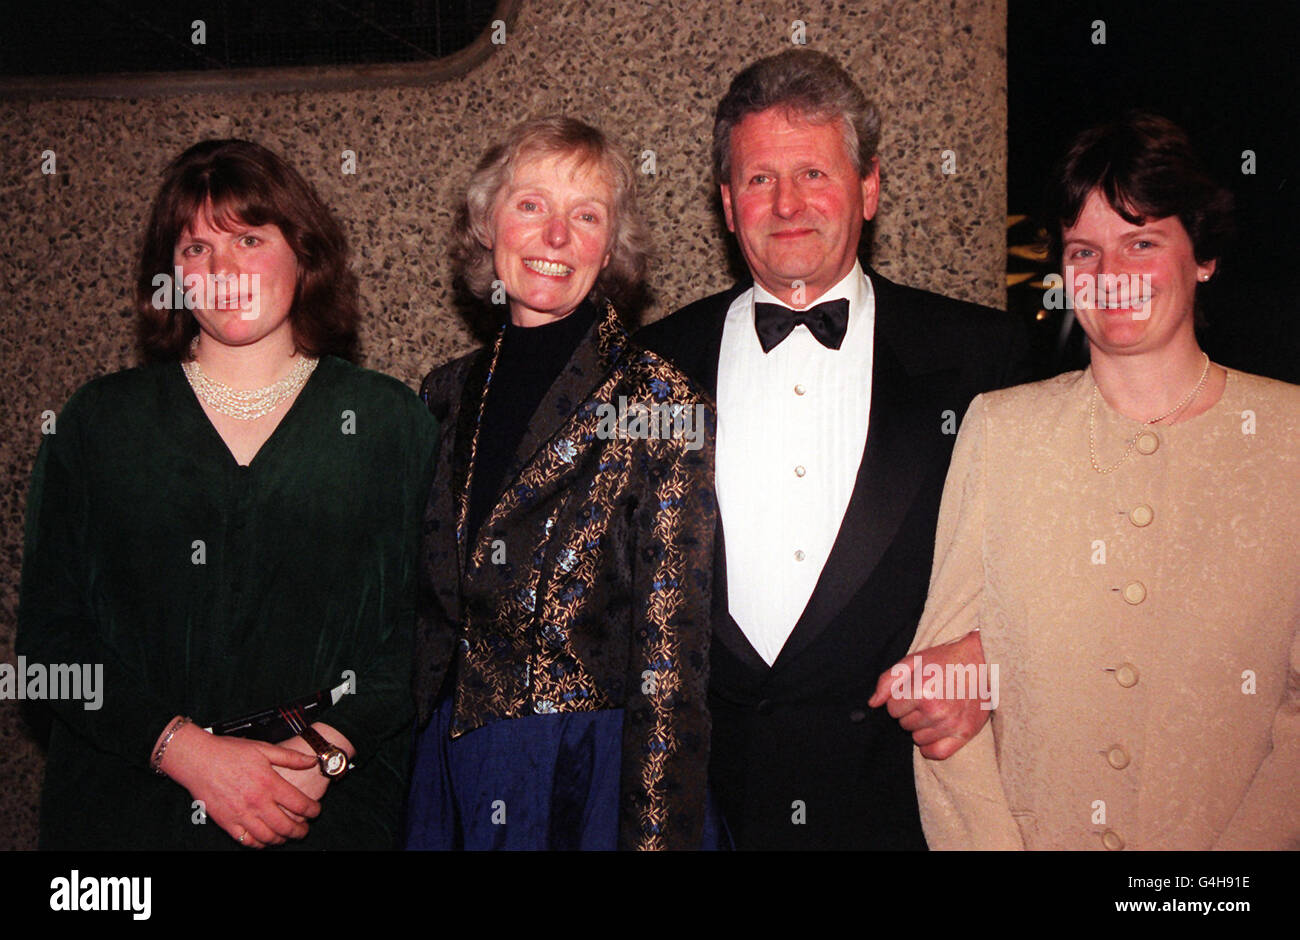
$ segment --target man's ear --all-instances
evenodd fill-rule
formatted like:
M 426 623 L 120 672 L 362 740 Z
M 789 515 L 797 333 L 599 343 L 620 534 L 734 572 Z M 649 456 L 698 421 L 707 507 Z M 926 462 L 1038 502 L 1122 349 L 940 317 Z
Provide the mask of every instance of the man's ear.
M 880 166 L 878 157 L 873 157 L 870 170 L 862 180 L 863 214 L 864 220 L 872 220 L 878 208 L 880 189 Z
M 735 227 L 730 196 L 730 185 L 725 183 L 720 185 L 721 202 L 723 207 L 726 224 L 729 231 L 735 233 L 736 229 Z

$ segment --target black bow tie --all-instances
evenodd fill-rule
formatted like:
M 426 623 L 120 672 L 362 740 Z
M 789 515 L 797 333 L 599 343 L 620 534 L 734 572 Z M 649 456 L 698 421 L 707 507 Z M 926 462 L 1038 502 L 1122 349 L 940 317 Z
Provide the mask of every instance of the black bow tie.
M 839 350 L 846 333 L 849 313 L 849 299 L 839 299 L 818 304 L 805 310 L 796 311 L 776 303 L 756 302 L 754 306 L 755 314 L 755 328 L 762 348 L 765 354 L 778 345 L 800 324 L 804 324 L 825 348 Z

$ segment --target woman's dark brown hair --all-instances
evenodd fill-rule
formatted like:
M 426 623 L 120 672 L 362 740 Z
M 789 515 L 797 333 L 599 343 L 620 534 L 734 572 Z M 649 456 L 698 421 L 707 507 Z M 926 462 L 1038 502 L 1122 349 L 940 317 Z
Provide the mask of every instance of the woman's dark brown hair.
M 1176 215 L 1191 239 L 1197 261 L 1202 263 L 1221 258 L 1232 235 L 1233 198 L 1231 192 L 1214 181 L 1192 147 L 1185 131 L 1168 119 L 1143 111 L 1129 111 L 1117 120 L 1088 129 L 1076 137 L 1053 174 L 1047 195 L 1044 221 L 1050 257 L 1055 263 L 1061 260 L 1063 231 L 1076 223 L 1089 194 L 1098 189 L 1112 209 L 1131 224 L 1140 225 L 1147 221 Z
M 149 361 L 176 361 L 185 357 L 199 326 L 184 305 L 155 306 L 157 275 L 174 276 L 173 249 L 184 231 L 210 203 L 212 225 L 222 229 L 273 224 L 279 227 L 298 260 L 298 280 L 289 316 L 297 349 L 311 356 L 332 355 L 351 360 L 356 356 L 359 313 L 357 279 L 348 267 L 348 246 L 341 225 L 302 176 L 270 150 L 245 140 L 203 140 L 176 158 L 166 171 L 145 230 L 135 294 L 140 344 Z

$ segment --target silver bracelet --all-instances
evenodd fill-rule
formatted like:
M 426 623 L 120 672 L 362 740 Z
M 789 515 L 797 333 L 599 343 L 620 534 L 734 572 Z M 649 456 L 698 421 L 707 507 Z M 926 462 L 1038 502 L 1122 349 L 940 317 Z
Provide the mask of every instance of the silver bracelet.
M 185 724 L 191 721 L 189 717 L 181 716 L 173 720 L 153 755 L 150 764 L 153 771 L 161 776 L 167 776 L 160 767 L 164 754 L 175 733 Z

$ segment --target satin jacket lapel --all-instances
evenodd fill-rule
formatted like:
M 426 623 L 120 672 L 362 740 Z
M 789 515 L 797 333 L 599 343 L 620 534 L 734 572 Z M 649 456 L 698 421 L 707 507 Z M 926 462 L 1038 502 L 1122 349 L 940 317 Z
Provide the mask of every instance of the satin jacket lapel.
M 511 486 L 535 458 L 568 423 L 582 404 L 587 401 L 596 387 L 605 380 L 622 355 L 629 338 L 611 305 L 597 317 L 589 332 L 579 344 L 572 357 L 540 402 L 516 451 L 513 470 L 507 475 L 506 487 Z M 479 530 L 478 541 L 489 538 L 491 529 L 499 524 L 505 490 L 494 501 L 494 505 Z M 466 488 L 461 519 L 458 532 L 463 529 L 464 515 L 468 509 L 468 488 Z M 467 546 L 462 558 L 466 562 L 476 546 Z M 466 479 L 467 486 L 472 480 L 472 466 Z
M 598 315 L 589 332 L 579 344 L 573 356 L 541 400 L 518 447 L 515 457 L 516 466 L 520 471 L 529 463 L 539 449 L 548 443 L 564 425 L 600 382 L 608 376 L 610 369 L 622 353 L 628 338 L 611 306 L 602 313 Z
M 751 281 L 742 281 L 726 292 L 717 296 L 710 304 L 692 315 L 699 317 L 698 341 L 681 351 L 675 363 L 716 400 L 721 343 L 729 308 L 739 295 L 753 286 Z M 770 668 L 729 613 L 724 523 L 719 512 L 715 532 L 715 557 L 712 604 L 713 637 L 726 646 L 739 661 L 756 674 L 766 673 Z
M 699 363 L 695 370 L 699 376 L 688 373 L 697 383 L 707 390 L 716 402 L 717 392 L 719 362 L 723 332 L 728 311 L 733 301 L 747 286 L 739 285 L 723 295 L 715 309 L 709 312 L 711 317 L 709 321 L 701 325 L 701 342 L 694 347 Z
M 719 513 L 715 531 L 714 568 L 711 619 L 714 639 L 726 646 L 739 661 L 756 674 L 766 673 L 770 668 L 745 635 L 729 612 L 726 559 L 723 524 Z
M 752 282 L 739 282 L 726 292 L 698 300 L 672 315 L 667 319 L 684 318 L 687 322 L 686 328 L 674 331 L 670 340 L 660 342 L 656 336 L 658 323 L 650 325 L 644 332 L 649 338 L 646 345 L 662 354 L 709 394 L 715 401 L 717 396 L 717 382 L 722 336 L 728 311 L 735 298 L 752 286 Z
M 474 425 L 490 358 L 490 350 L 479 350 L 450 374 L 435 370 L 437 385 L 431 388 L 427 379 L 421 395 L 442 425 L 441 443 L 434 483 L 425 512 L 420 554 L 423 573 L 420 579 L 421 610 L 430 604 L 440 607 L 448 624 L 460 624 L 462 616 L 461 572 L 463 568 L 462 548 L 458 534 L 461 508 L 460 496 L 465 490 Z M 445 636 L 419 634 L 416 655 L 424 670 L 434 669 L 429 657 L 442 662 L 450 654 L 450 648 L 437 645 Z M 421 720 L 426 720 L 435 690 L 428 690 L 428 698 L 421 701 Z
M 933 374 L 909 375 L 895 348 L 906 340 L 905 313 L 888 304 L 889 292 L 880 288 L 883 279 L 872 278 L 877 300 L 869 431 L 853 492 L 833 547 L 806 608 L 774 664 L 799 654 L 828 626 L 866 582 L 895 537 L 914 500 L 924 476 L 913 471 L 915 466 L 928 466 L 943 443 L 940 429 L 943 394 L 948 385 Z
M 460 576 L 464 574 L 468 549 L 465 531 L 473 469 L 473 457 L 479 420 L 492 364 L 494 360 L 494 350 L 484 348 L 474 361 L 468 372 L 459 402 L 452 453 L 451 484 L 445 495 L 448 501 L 454 501 L 454 508 L 441 518 L 455 518 L 455 535 Z

